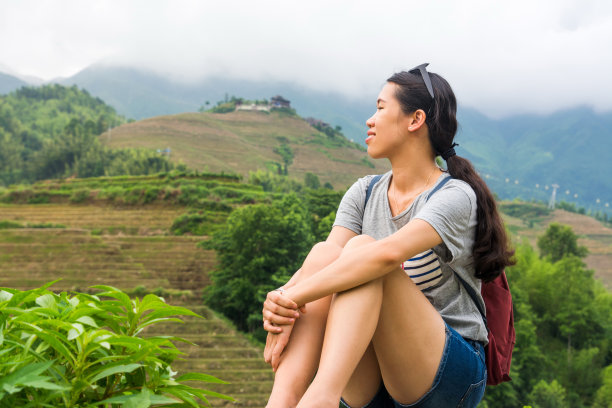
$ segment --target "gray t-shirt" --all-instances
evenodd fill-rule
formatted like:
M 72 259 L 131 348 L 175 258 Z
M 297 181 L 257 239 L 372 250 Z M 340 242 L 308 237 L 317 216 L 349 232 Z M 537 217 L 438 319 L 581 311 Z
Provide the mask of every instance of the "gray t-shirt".
M 456 272 L 474 289 L 484 310 L 484 302 L 480 296 L 481 281 L 475 278 L 472 251 L 477 221 L 475 193 L 469 185 L 461 180 L 453 179 L 449 181 L 427 200 L 428 195 L 435 186 L 416 197 L 411 205 L 399 215 L 393 217 L 390 210 L 387 193 L 392 173 L 388 172 L 374 185 L 366 208 L 365 199 L 368 186 L 373 177 L 372 175 L 361 178 L 351 186 L 344 196 L 338 209 L 334 226 L 342 226 L 358 234 L 366 234 L 378 240 L 382 239 L 394 233 L 414 218 L 422 219 L 430 224 L 439 234 L 443 242 L 431 251 L 417 255 L 404 263 L 405 270 L 444 319 L 446 323 L 465 338 L 481 341 L 487 344 L 487 331 L 479 311 L 469 294 L 455 275 Z M 444 174 L 437 180 L 436 185 L 445 178 L 448 174 Z

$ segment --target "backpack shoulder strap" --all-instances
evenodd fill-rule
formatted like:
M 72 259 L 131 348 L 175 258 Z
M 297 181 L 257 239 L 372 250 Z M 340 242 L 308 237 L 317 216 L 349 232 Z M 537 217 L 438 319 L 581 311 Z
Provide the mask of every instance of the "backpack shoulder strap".
M 449 175 L 449 176 L 445 178 L 435 186 L 435 187 L 428 195 L 426 199 L 426 201 L 428 201 L 432 195 L 438 191 L 441 188 L 448 182 L 453 178 Z
M 482 306 L 478 301 L 478 297 L 475 290 L 470 286 L 467 283 L 460 275 L 455 272 L 455 275 L 468 293 L 477 307 L 483 319 L 485 326 L 488 327 L 487 322 L 486 314 L 482 307 Z M 482 282 L 483 286 L 486 283 Z
M 365 202 L 364 205 L 364 209 L 366 207 L 372 192 L 374 186 L 382 177 L 382 175 L 375 175 L 377 176 L 373 177 L 368 185 L 366 192 Z
M 477 307 L 484 321 L 485 325 L 487 325 L 486 314 L 481 305 L 478 301 L 478 297 L 474 289 L 470 286 L 467 283 L 461 276 L 455 272 L 455 275 L 459 280 L 470 296 Z M 448 182 L 453 178 L 449 174 L 449 176 L 443 179 L 427 196 L 427 200 Z

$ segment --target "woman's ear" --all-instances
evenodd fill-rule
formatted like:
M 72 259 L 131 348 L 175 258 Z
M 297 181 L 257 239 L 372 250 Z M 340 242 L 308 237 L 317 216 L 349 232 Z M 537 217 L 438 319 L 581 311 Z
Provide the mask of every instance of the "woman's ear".
M 426 118 L 426 114 L 425 113 L 422 109 L 418 109 L 410 115 L 409 122 L 408 130 L 412 132 L 416 131 L 422 127 L 425 122 Z

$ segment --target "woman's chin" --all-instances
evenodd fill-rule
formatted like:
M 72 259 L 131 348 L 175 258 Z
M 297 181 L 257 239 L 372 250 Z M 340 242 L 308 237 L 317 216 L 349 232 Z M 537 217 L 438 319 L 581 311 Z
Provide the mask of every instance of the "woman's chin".
M 367 151 L 368 156 L 373 159 L 379 159 L 384 157 L 384 155 L 371 146 L 368 146 Z

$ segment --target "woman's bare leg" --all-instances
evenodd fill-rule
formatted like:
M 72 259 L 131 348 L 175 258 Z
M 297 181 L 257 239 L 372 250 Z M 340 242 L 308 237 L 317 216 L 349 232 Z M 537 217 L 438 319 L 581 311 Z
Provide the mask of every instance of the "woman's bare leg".
M 445 337 L 444 323 L 439 314 L 403 270 L 399 268 L 385 276 L 336 295 L 330 309 L 319 369 L 315 378 L 297 407 L 336 407 L 342 393 L 349 404 L 358 405 L 367 402 L 373 397 L 380 384 L 380 377 L 374 376 L 372 382 L 367 382 L 369 371 L 374 366 L 361 361 L 369 356 L 365 354 L 372 343 L 382 376 L 388 390 L 394 398 L 404 403 L 414 402 L 429 389 L 435 376 L 444 347 Z M 344 250 L 348 250 L 372 241 L 371 237 L 361 236 L 352 239 Z M 367 383 L 370 395 L 354 391 L 360 388 L 352 383 L 354 379 Z
M 318 367 L 331 296 L 307 304 L 307 313 L 301 315 L 294 325 L 289 342 L 281 356 L 280 363 L 275 375 L 273 389 L 266 407 L 280 407 L 284 408 L 295 407 L 309 385 Z M 300 273 L 300 280 L 309 277 L 337 259 L 343 249 L 335 244 L 325 242 L 315 245 L 305 260 Z

